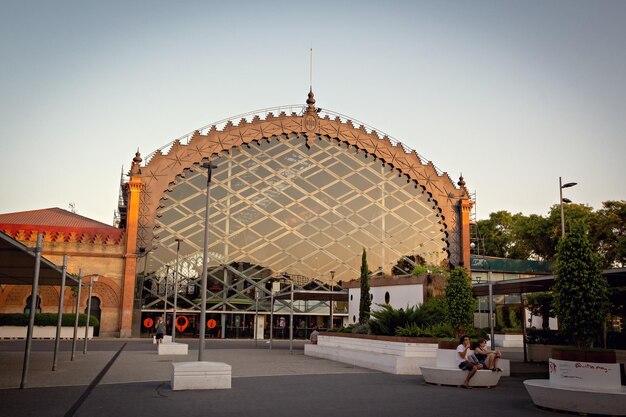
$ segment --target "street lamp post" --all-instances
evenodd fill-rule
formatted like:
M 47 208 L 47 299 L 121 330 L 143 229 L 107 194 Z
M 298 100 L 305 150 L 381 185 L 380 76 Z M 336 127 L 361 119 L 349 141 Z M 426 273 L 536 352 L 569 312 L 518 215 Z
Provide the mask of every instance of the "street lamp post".
M 330 271 L 331 277 L 331 284 L 330 305 L 330 326 L 331 330 L 334 326 L 334 321 L 333 312 L 334 314 L 333 307 L 333 300 L 334 284 L 334 280 L 335 272 L 334 270 Z
M 74 324 L 72 345 L 71 352 L 71 357 L 70 361 L 74 360 L 77 337 L 78 326 L 80 305 L 81 289 L 83 285 L 81 281 L 82 279 L 82 270 L 79 269 L 79 273 L 77 277 L 77 282 L 78 287 L 76 296 L 75 319 Z
M 568 199 L 563 197 L 563 193 L 562 192 L 563 188 L 568 188 L 577 185 L 577 183 L 575 182 L 571 182 L 564 184 L 562 184 L 562 179 L 560 176 L 559 178 L 560 207 L 561 219 L 561 225 L 562 237 L 566 236 L 565 235 L 565 223 L 564 214 L 563 203 L 571 203 L 571 200 Z
M 98 279 L 98 275 L 91 275 L 89 283 L 89 289 L 87 305 L 87 312 L 85 329 L 85 333 L 83 350 L 83 354 L 87 354 L 87 347 L 88 335 L 90 315 L 91 305 L 91 301 L 93 290 L 93 285 Z
M 174 293 L 173 308 L 172 325 L 172 329 L 171 333 L 172 337 L 172 342 L 175 342 L 177 311 L 177 303 L 178 285 L 179 263 L 179 256 L 180 244 L 182 240 L 181 238 L 176 238 L 175 241 L 177 242 L 176 257 L 175 269 L 174 280 L 174 287 L 173 291 Z
M 206 193 L 204 242 L 203 261 L 202 279 L 201 286 L 201 307 L 199 329 L 199 342 L 198 361 L 202 361 L 203 357 L 206 321 L 206 302 L 207 280 L 208 256 L 209 223 L 209 207 L 210 185 L 212 174 L 212 170 L 218 167 L 209 162 L 205 162 L 200 166 L 207 169 L 207 188 Z

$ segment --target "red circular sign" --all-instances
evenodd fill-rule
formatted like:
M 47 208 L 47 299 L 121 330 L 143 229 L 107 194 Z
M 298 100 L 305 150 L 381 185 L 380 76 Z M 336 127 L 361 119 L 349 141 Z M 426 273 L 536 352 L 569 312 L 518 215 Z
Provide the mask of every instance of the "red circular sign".
M 215 319 L 209 319 L 207 322 L 207 324 L 208 328 L 212 329 L 216 327 L 217 323 Z
M 154 322 L 152 318 L 145 318 L 143 322 L 144 327 L 148 328 L 152 328 L 154 324 Z
M 183 332 L 188 326 L 189 322 L 188 318 L 185 316 L 178 316 L 176 320 L 176 328 L 180 331 L 178 332 Z

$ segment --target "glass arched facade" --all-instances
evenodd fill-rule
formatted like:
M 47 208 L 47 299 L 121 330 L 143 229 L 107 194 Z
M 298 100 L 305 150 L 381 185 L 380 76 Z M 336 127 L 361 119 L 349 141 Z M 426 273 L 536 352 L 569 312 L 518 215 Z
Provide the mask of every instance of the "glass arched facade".
M 429 264 L 440 264 L 449 261 L 450 235 L 434 196 L 424 185 L 378 155 L 337 137 L 292 132 L 258 138 L 196 160 L 181 168 L 161 192 L 153 221 L 152 248 L 138 265 L 138 282 L 141 288 L 142 320 L 173 309 L 173 291 L 177 288 L 177 310 L 187 318 L 178 323 L 191 330 L 197 327 L 195 313 L 200 310 L 200 292 L 204 244 L 207 173 L 199 164 L 209 159 L 214 166 L 209 191 L 207 316 L 214 326 L 212 335 L 216 337 L 251 337 L 252 315 L 269 313 L 271 295 L 293 282 L 297 288 L 314 290 L 329 289 L 331 277 L 335 282 L 359 279 L 362 249 L 366 249 L 369 269 L 393 275 L 393 267 L 405 257 L 422 257 Z M 330 309 L 328 301 L 296 301 L 295 312 L 305 328 L 325 326 Z M 336 302 L 334 312 L 340 318 L 347 313 L 346 307 Z M 142 172 L 146 182 L 158 176 L 156 170 Z M 286 312 L 288 308 L 277 305 L 274 312 Z M 160 191 L 152 189 L 145 195 L 154 199 L 150 194 Z

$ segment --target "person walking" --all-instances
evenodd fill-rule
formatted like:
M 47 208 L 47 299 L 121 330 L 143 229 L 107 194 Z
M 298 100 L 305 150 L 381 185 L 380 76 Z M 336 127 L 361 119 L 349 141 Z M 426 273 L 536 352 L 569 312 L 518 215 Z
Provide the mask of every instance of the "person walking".
M 157 319 L 156 326 L 155 324 L 156 333 L 155 340 L 156 338 L 156 343 L 159 344 L 162 342 L 165 332 L 165 322 L 164 324 L 163 319 L 160 315 Z

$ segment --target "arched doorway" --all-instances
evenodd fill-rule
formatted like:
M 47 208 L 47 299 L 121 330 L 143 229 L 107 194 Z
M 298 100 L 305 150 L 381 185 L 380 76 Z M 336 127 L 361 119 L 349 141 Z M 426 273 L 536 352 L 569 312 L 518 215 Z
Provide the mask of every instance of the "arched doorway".
M 97 317 L 99 324 L 100 322 L 101 318 L 101 316 L 100 299 L 98 297 L 92 296 L 91 299 L 91 308 L 89 314 L 91 316 Z M 94 330 L 94 336 L 99 336 L 99 332 L 100 324 L 98 325 Z M 85 309 L 85 315 L 87 312 L 87 306 Z
M 26 303 L 24 309 L 24 314 L 30 314 L 31 305 L 32 301 L 32 294 L 27 297 Z M 36 308 L 36 312 L 37 314 L 41 313 L 41 297 L 37 295 Z

